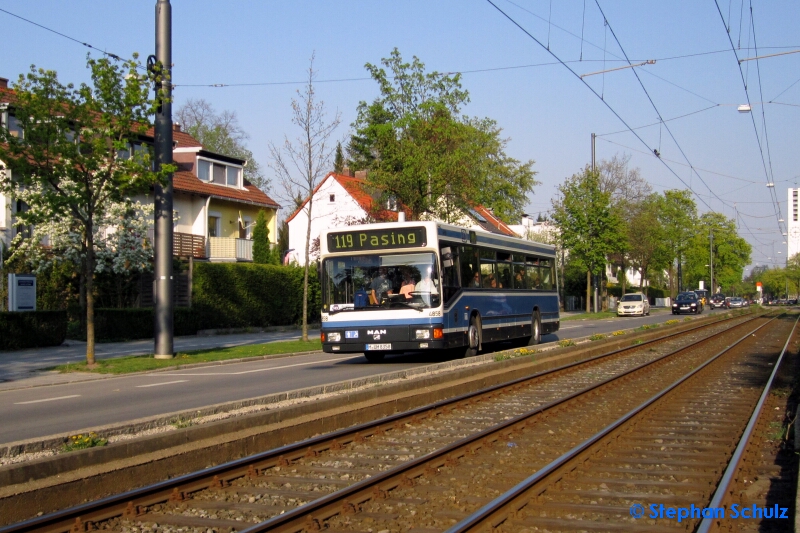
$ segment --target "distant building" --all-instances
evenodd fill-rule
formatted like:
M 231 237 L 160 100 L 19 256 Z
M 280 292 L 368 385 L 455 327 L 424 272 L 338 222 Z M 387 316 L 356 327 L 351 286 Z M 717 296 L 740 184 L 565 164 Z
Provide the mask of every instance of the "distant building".
M 788 188 L 788 222 L 787 227 L 788 231 L 787 240 L 787 258 L 790 258 L 799 253 L 800 253 L 800 188 Z

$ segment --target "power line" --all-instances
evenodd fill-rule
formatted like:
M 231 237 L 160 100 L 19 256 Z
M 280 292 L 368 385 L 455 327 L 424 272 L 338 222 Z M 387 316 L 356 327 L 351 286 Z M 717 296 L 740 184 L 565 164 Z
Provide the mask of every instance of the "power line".
M 603 103 L 625 126 L 638 140 L 652 152 L 652 150 L 642 138 L 630 126 L 608 102 L 607 102 L 578 74 L 554 53 L 546 48 L 542 43 L 499 7 L 491 0 L 485 0 L 530 38 L 544 49 L 591 91 L 596 97 L 600 99 Z M 664 166 L 682 183 L 697 196 L 692 187 L 667 164 L 659 156 L 658 158 Z M 714 211 L 711 207 L 705 200 L 698 196 L 700 200 L 708 209 Z
M 0 12 L 2 12 L 31 24 L 62 37 L 99 52 L 107 56 L 122 61 L 121 57 L 115 54 L 101 50 L 88 43 L 84 42 L 60 32 L 10 12 L 4 9 L 0 8 Z

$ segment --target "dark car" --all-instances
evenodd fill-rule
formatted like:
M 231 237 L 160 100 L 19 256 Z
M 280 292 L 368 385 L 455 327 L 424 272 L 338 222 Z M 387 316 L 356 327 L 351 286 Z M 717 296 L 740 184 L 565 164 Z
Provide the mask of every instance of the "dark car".
M 719 307 L 726 308 L 726 298 L 722 293 L 717 293 L 712 296 L 710 300 L 709 305 L 710 309 L 714 309 Z
M 684 292 L 678 294 L 672 306 L 672 314 L 691 313 L 696 313 L 694 314 L 702 313 L 703 309 L 703 305 L 702 301 L 695 292 Z

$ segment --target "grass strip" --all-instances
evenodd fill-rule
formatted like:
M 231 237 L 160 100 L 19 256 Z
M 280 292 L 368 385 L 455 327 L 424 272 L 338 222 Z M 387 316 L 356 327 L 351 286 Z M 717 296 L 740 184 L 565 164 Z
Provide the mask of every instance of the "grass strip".
M 104 374 L 123 374 L 170 368 L 174 369 L 189 364 L 268 356 L 321 350 L 321 343 L 318 339 L 305 342 L 299 340 L 285 341 L 221 348 L 216 348 L 194 351 L 178 352 L 173 359 L 155 359 L 153 354 L 97 360 L 94 368 L 89 368 L 86 362 L 72 363 L 57 366 L 52 368 L 62 373 L 75 372 L 90 372 Z

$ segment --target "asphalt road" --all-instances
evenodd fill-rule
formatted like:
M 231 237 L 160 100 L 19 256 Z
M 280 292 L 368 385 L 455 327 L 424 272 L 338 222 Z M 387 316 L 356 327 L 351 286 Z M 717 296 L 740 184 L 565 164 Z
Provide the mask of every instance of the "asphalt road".
M 0 384 L 0 444 L 66 433 L 75 433 L 83 429 L 113 424 L 211 405 L 415 367 L 444 360 L 443 355 L 415 354 L 391 356 L 379 364 L 370 364 L 360 355 L 318 353 L 189 369 L 97 379 L 93 376 L 53 375 L 53 379 L 61 377 L 65 383 L 34 387 L 53 373 L 30 373 L 30 367 L 52 366 L 57 361 L 82 360 L 83 353 L 58 348 L 45 356 L 16 352 L 16 365 L 11 357 L 0 356 L 0 375 L 35 375 L 39 377 L 19 379 Z M 630 317 L 595 320 L 587 319 L 563 322 L 558 334 L 545 336 L 543 343 L 632 328 L 673 318 L 669 312 L 659 311 L 648 317 Z M 262 343 L 281 340 L 265 334 L 231 337 L 185 338 L 184 342 L 201 343 L 196 347 Z M 116 352 L 107 345 L 102 345 L 103 354 L 97 357 L 110 357 L 134 353 L 145 346 L 152 348 L 152 340 L 137 347 L 134 343 L 123 343 Z M 280 338 L 298 338 L 299 332 L 293 331 Z

